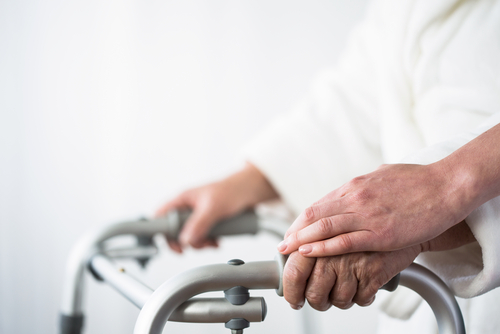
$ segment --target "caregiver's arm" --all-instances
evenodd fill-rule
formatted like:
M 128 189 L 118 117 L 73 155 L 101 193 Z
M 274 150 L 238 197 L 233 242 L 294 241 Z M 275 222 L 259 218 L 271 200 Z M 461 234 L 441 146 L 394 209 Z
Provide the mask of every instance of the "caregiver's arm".
M 386 165 L 371 173 L 354 179 L 343 186 L 327 195 L 303 212 L 296 220 L 288 231 L 285 239 L 278 247 L 280 252 L 287 254 L 299 249 L 301 254 L 307 256 L 326 256 L 361 251 L 387 251 L 400 249 L 419 244 L 434 238 L 464 219 L 477 207 L 500 194 L 500 125 L 496 125 L 440 161 L 429 165 Z
M 216 245 L 214 240 L 207 240 L 206 236 L 213 225 L 221 219 L 232 216 L 260 202 L 279 197 L 277 193 L 262 173 L 251 164 L 247 163 L 243 169 L 219 181 L 185 191 L 165 204 L 156 212 L 156 216 L 162 216 L 172 209 L 192 209 L 193 211 L 183 228 L 179 237 L 180 242 L 168 240 L 170 247 L 177 252 L 181 252 L 183 246 L 191 245 L 192 247 L 199 248 L 212 245 Z

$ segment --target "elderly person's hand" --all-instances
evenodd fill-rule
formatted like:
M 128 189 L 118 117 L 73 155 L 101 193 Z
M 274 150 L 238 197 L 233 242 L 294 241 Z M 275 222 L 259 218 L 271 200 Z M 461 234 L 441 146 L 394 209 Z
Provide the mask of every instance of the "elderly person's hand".
M 162 216 L 174 209 L 192 209 L 193 211 L 183 227 L 178 240 L 167 240 L 169 245 L 174 251 L 181 253 L 183 248 L 189 245 L 195 248 L 200 248 L 217 245 L 216 241 L 205 238 L 212 227 L 222 219 L 230 217 L 260 202 L 276 198 L 277 194 L 263 174 L 255 167 L 248 163 L 243 169 L 219 181 L 185 191 L 165 204 L 156 212 L 156 216 Z
M 342 309 L 348 309 L 355 303 L 361 306 L 368 306 L 373 302 L 378 289 L 401 271 L 410 265 L 420 252 L 420 246 L 414 246 L 406 249 L 390 252 L 369 252 L 355 253 L 329 257 L 315 258 L 305 257 L 294 251 L 288 258 L 284 272 L 284 296 L 294 310 L 302 308 L 306 299 L 313 308 L 320 311 L 325 311 L 333 305 Z
M 325 311 L 333 305 L 343 309 L 349 308 L 355 303 L 361 306 L 366 306 L 372 303 L 378 290 L 393 277 L 410 265 L 421 251 L 434 251 L 452 249 L 474 241 L 474 237 L 465 222 L 461 222 L 438 237 L 425 243 L 400 250 L 389 252 L 368 252 L 354 253 L 328 257 L 315 258 L 302 256 L 299 252 L 293 252 L 286 262 L 283 279 L 284 291 L 284 296 L 293 309 L 299 309 L 304 305 L 305 299 L 316 310 Z

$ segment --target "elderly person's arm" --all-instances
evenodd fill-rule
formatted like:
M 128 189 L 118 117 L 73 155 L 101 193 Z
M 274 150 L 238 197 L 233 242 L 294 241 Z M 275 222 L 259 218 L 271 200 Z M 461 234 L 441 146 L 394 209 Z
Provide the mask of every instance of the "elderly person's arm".
M 392 251 L 420 244 L 434 238 L 465 219 L 472 211 L 484 203 L 500 195 L 500 125 L 496 125 L 440 161 L 429 165 L 386 165 L 371 173 L 357 178 L 330 193 L 308 208 L 300 215 L 289 230 L 284 241 L 277 247 L 281 253 L 288 254 L 298 249 L 302 255 L 311 257 L 335 255 L 363 251 Z

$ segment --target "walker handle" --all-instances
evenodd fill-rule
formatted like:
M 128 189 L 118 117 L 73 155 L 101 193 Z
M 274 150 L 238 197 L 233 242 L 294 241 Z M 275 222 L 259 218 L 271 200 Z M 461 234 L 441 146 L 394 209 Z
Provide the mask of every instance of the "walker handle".
M 211 230 L 208 235 L 209 238 L 215 238 L 220 236 L 224 236 L 244 234 L 256 234 L 259 230 L 258 218 L 253 210 L 247 210 L 232 217 L 221 220 Z M 166 237 L 172 240 L 177 240 L 182 228 L 192 212 L 191 210 L 172 210 L 164 217 L 158 219 L 167 219 L 167 226 Z

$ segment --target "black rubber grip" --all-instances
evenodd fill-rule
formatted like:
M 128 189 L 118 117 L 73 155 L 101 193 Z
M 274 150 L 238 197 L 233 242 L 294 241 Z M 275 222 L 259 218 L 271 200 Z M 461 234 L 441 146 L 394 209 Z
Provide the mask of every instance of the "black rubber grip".
M 396 290 L 396 289 L 399 285 L 400 278 L 400 274 L 399 273 L 388 282 L 383 286 L 380 289 L 386 290 L 390 292 L 392 292 Z
M 60 334 L 81 334 L 83 326 L 84 319 L 84 315 L 72 316 L 67 315 L 63 314 L 60 314 Z

